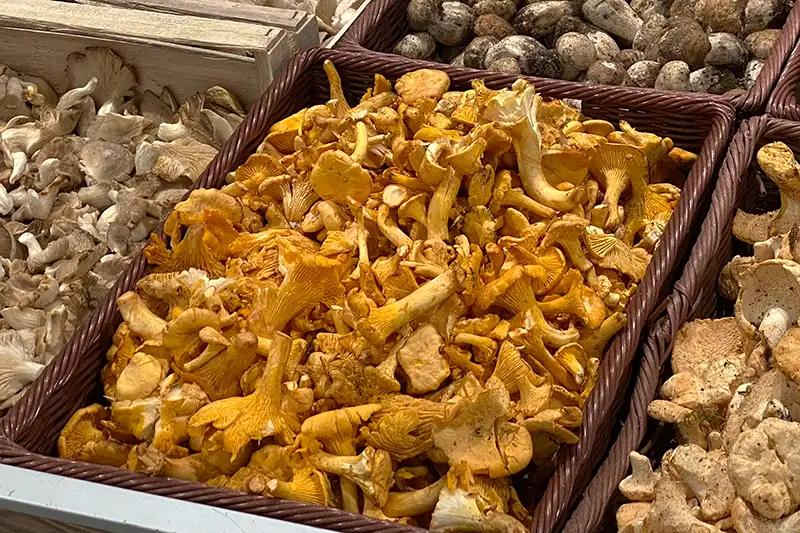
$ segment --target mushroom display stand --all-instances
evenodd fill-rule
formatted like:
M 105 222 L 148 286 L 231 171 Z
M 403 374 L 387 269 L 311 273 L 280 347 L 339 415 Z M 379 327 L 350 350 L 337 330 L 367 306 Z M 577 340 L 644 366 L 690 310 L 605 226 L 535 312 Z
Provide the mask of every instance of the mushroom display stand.
M 800 81 L 800 45 L 795 47 L 788 59 L 776 86 L 769 99 L 767 111 L 770 115 L 790 120 L 800 120 L 800 103 L 798 103 L 798 89 Z
M 406 16 L 409 0 L 373 0 L 340 40 L 338 48 L 364 52 L 369 51 L 391 54 L 395 44 L 403 38 L 410 31 Z M 788 16 L 781 32 L 753 87 L 740 94 L 719 96 L 705 93 L 679 93 L 687 98 L 699 100 L 723 102 L 732 106 L 739 112 L 754 115 L 764 111 L 771 91 L 780 77 L 782 68 L 786 62 L 800 34 L 800 6 L 794 6 Z M 626 92 L 643 104 L 657 105 L 662 93 L 654 89 L 631 87 L 615 87 Z M 591 85 L 576 82 L 560 81 L 560 87 L 566 90 L 582 90 L 585 97 L 602 94 L 610 86 L 602 85 Z M 542 79 L 532 78 L 537 88 L 541 85 Z M 428 68 L 442 68 L 440 63 L 429 63 L 434 66 Z M 800 77 L 800 65 L 797 65 L 798 77 Z
M 781 206 L 777 188 L 768 180 L 762 180 L 756 173 L 755 157 L 758 149 L 769 141 L 783 141 L 796 150 L 800 149 L 800 123 L 764 116 L 745 120 L 734 137 L 722 166 L 707 215 L 682 275 L 675 285 L 663 314 L 653 326 L 643 345 L 643 353 L 623 428 L 564 529 L 564 533 L 598 533 L 606 530 L 604 526 L 614 528 L 614 511 L 624 500 L 616 488 L 629 471 L 629 453 L 638 450 L 659 460 L 675 433 L 648 417 L 647 406 L 657 397 L 659 388 L 670 372 L 665 366 L 670 357 L 676 336 L 683 325 L 693 319 L 733 315 L 732 304 L 718 298 L 717 285 L 720 272 L 734 254 L 747 247 L 733 237 L 731 229 L 738 207 L 749 213 L 765 213 Z
M 613 420 L 627 392 L 629 370 L 651 315 L 660 307 L 696 228 L 704 217 L 717 166 L 733 131 L 734 109 L 718 101 L 701 100 L 672 93 L 647 94 L 616 87 L 596 88 L 550 80 L 533 80 L 542 97 L 580 99 L 584 115 L 617 123 L 624 119 L 637 128 L 672 138 L 676 146 L 700 153 L 681 192 L 681 197 L 643 279 L 630 302 L 627 324 L 613 340 L 601 364 L 599 378 L 586 406 L 578 444 L 564 448 L 558 456 L 555 470 L 541 498 L 532 498 L 533 532 L 550 533 L 559 529 L 611 442 Z M 149 270 L 142 255 L 129 266 L 101 304 L 79 328 L 72 340 L 0 423 L 0 463 L 315 526 L 343 532 L 410 531 L 420 529 L 350 514 L 339 510 L 283 500 L 265 498 L 174 479 L 156 478 L 135 472 L 54 458 L 57 437 L 72 414 L 96 394 L 107 348 L 121 319 L 115 300 L 134 285 Z M 273 83 L 199 179 L 194 188 L 218 188 L 225 183 L 226 174 L 242 164 L 262 140 L 273 123 L 304 107 L 328 100 L 328 83 L 322 66 L 325 59 L 333 60 L 341 76 L 345 93 L 354 99 L 372 84 L 375 72 L 393 80 L 429 64 L 388 55 L 317 49 L 297 56 Z M 483 79 L 489 88 L 511 86 L 516 76 L 435 65 L 450 76 L 452 88 L 467 89 L 473 79 Z M 522 497 L 534 494 L 529 486 L 519 486 Z

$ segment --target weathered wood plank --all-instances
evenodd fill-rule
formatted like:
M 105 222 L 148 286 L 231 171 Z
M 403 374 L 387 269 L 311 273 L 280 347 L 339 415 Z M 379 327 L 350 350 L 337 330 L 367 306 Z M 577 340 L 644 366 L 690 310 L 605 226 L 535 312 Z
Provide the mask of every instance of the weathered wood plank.
M 227 0 L 71 0 L 77 3 L 91 5 L 102 5 L 186 15 L 256 24 L 284 29 L 296 35 L 292 39 L 294 46 L 293 53 L 319 45 L 319 40 L 316 19 L 312 14 L 302 11 L 238 3 Z
M 126 41 L 82 35 L 61 34 L 27 29 L 0 27 L 0 62 L 20 72 L 47 80 L 57 92 L 64 92 L 69 88 L 65 68 L 67 55 L 90 46 L 102 46 L 110 48 L 136 71 L 140 91 L 151 90 L 158 94 L 163 86 L 167 86 L 181 102 L 194 94 L 215 85 L 226 87 L 246 106 L 252 105 L 261 95 L 271 81 L 270 77 L 259 78 L 256 74 L 255 59 L 238 55 L 154 41 L 130 39 Z
M 0 509 L 0 533 L 108 533 L 93 529 L 87 528 L 66 523 L 46 519 Z

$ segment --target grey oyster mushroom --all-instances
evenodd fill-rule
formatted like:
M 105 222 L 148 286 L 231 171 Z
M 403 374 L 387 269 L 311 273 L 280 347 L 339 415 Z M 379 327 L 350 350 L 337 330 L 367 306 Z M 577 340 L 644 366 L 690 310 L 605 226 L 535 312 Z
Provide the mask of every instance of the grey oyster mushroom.
M 772 48 L 780 35 L 780 30 L 776 29 L 768 29 L 752 33 L 747 36 L 744 43 L 750 53 L 757 59 L 766 60 L 770 53 Z
M 427 31 L 441 44 L 449 46 L 455 46 L 464 43 L 468 38 L 472 30 L 472 26 L 474 22 L 474 15 L 470 7 L 459 2 L 443 2 L 440 7 L 436 11 L 427 27 Z
M 187 191 L 241 121 L 246 111 L 226 89 L 215 86 L 179 105 L 166 88 L 158 95 L 148 91 L 138 97 L 136 75 L 119 57 L 105 48 L 88 48 L 67 58 L 67 76 L 71 88 L 58 98 L 45 81 L 27 77 L 0 65 L 0 108 L 13 116 L 0 115 L 0 318 L 0 412 L 17 402 L 25 388 L 62 349 L 83 317 L 97 305 L 135 255 L 145 246 L 152 232 Z
M 734 69 L 742 67 L 746 62 L 748 57 L 748 53 L 744 44 L 735 35 L 728 33 L 712 33 L 707 36 L 712 47 L 706 55 L 703 62 L 708 66 L 723 67 Z
M 644 60 L 633 64 L 628 68 L 627 72 L 635 86 L 642 87 L 654 88 L 656 80 L 661 70 L 661 65 L 655 61 Z
M 643 21 L 625 0 L 588 0 L 582 4 L 582 10 L 585 17 L 589 22 L 631 44 L 643 22 Z
M 425 32 L 417 32 L 405 36 L 394 46 L 393 53 L 414 59 L 426 59 L 432 55 L 436 47 L 436 41 L 431 35 Z
M 691 87 L 693 92 L 702 92 L 714 94 L 722 94 L 740 88 L 739 83 L 735 76 L 730 70 L 711 66 L 697 70 L 691 73 L 690 78 Z
M 486 14 L 476 18 L 473 28 L 474 34 L 479 37 L 488 36 L 494 37 L 498 40 L 515 34 L 515 30 L 509 22 L 497 15 L 493 14 Z
M 691 72 L 689 67 L 684 61 L 670 61 L 664 65 L 658 75 L 654 85 L 655 89 L 664 90 L 691 92 L 692 90 L 690 79 Z
M 464 51 L 463 56 L 463 60 L 464 66 L 472 68 L 484 68 L 484 60 L 489 49 L 494 45 L 498 43 L 498 39 L 492 36 L 483 36 L 481 37 L 477 37 L 471 41 Z
M 574 2 L 567 0 L 547 0 L 539 2 L 532 3 L 519 10 L 513 19 L 512 23 L 516 31 L 520 34 L 538 38 L 544 37 L 553 33 L 556 25 L 561 18 L 570 15 L 576 15 L 579 13 L 578 8 Z

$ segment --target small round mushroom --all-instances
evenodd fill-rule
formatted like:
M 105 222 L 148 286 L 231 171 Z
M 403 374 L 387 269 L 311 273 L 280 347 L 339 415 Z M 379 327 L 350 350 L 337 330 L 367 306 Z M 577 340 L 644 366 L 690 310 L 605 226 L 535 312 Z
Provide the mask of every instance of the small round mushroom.
M 555 44 L 555 48 L 565 66 L 578 71 L 582 71 L 588 69 L 595 61 L 597 56 L 595 46 L 589 38 L 579 33 L 573 32 L 568 32 L 559 37 Z
M 425 31 L 429 23 L 433 20 L 436 13 L 438 2 L 435 0 L 410 0 L 407 9 L 407 18 L 409 26 L 412 30 L 419 31 Z
M 655 61 L 644 60 L 633 64 L 627 71 L 634 84 L 639 87 L 647 87 L 651 88 L 655 86 L 656 80 L 661 70 L 661 65 Z
M 705 57 L 711 49 L 711 44 L 707 35 L 696 21 L 686 18 L 672 18 L 669 22 L 669 28 L 659 41 L 658 52 L 666 61 L 679 60 L 686 62 L 690 66 L 697 67 L 702 66 Z
M 746 2 L 726 0 L 704 0 L 704 7 L 702 15 L 702 23 L 705 28 L 712 32 L 725 32 L 733 34 L 740 34 L 743 29 L 744 8 Z
M 461 53 L 453 59 L 450 63 L 451 66 L 458 67 L 464 67 L 466 66 L 464 62 L 464 53 Z
M 493 14 L 486 14 L 478 17 L 475 21 L 473 28 L 474 34 L 479 37 L 490 36 L 499 40 L 511 35 L 515 34 L 514 27 L 504 19 L 497 15 Z
M 749 34 L 745 40 L 745 45 L 750 53 L 758 59 L 766 60 L 771 52 L 772 48 L 780 35 L 781 30 L 777 29 L 768 29 Z
M 492 36 L 483 36 L 474 38 L 463 52 L 463 65 L 470 68 L 484 68 L 484 59 L 488 50 L 494 45 L 498 43 L 498 39 Z
M 511 57 L 505 57 L 497 60 L 490 64 L 487 68 L 487 70 L 495 72 L 501 72 L 511 74 L 523 74 L 517 60 Z
M 747 51 L 744 45 L 735 35 L 728 33 L 712 33 L 707 36 L 712 47 L 703 60 L 707 66 L 725 67 L 734 69 L 739 68 L 744 65 L 747 60 Z
M 742 85 L 744 89 L 749 89 L 753 87 L 764 66 L 764 61 L 759 59 L 752 59 L 745 65 L 742 81 Z
M 657 43 L 667 30 L 667 18 L 661 15 L 656 14 L 647 19 L 637 32 L 633 41 L 633 48 L 644 52 Z
M 531 58 L 528 66 L 528 70 L 523 69 L 523 72 L 528 75 L 540 77 L 559 79 L 563 77 L 563 64 L 556 50 L 545 49 Z
M 518 63 L 523 73 L 529 72 L 535 57 L 547 49 L 535 39 L 531 37 L 522 35 L 513 35 L 505 38 L 501 40 L 487 51 L 484 61 L 484 65 L 490 65 L 499 59 L 509 57 L 514 58 Z
M 598 60 L 612 60 L 620 51 L 619 47 L 614 39 L 606 33 L 598 30 L 599 31 L 592 31 L 586 34 L 595 46 Z
M 744 33 L 748 35 L 758 31 L 766 29 L 772 21 L 782 14 L 787 7 L 788 3 L 781 0 L 748 0 L 746 6 L 744 14 Z
M 564 0 L 547 0 L 539 2 L 532 3 L 524 7 L 518 11 L 512 22 L 514 27 L 519 34 L 526 35 L 536 38 L 540 38 L 552 34 L 558 21 L 565 16 L 574 15 L 578 15 L 578 8 L 575 2 Z
M 393 53 L 414 59 L 426 59 L 432 55 L 436 47 L 436 42 L 434 38 L 426 32 L 417 32 L 405 36 L 394 46 Z
M 481 0 L 473 5 L 473 12 L 476 17 L 488 14 L 493 14 L 499 16 L 508 22 L 516 14 L 516 3 L 512 0 Z
M 584 34 L 589 32 L 598 30 L 599 29 L 587 23 L 579 17 L 569 15 L 571 16 L 565 16 L 560 19 L 556 25 L 553 36 L 555 40 L 565 33 L 574 32 Z
M 643 23 L 641 19 L 625 0 L 588 0 L 582 4 L 583 14 L 588 21 L 602 29 L 630 43 L 634 40 L 636 34 Z
M 616 62 L 605 60 L 598 60 L 587 69 L 586 78 L 587 83 L 613 85 L 630 85 L 631 81 L 624 67 Z
M 449 46 L 455 46 L 464 43 L 470 35 L 474 20 L 474 16 L 471 8 L 464 4 L 459 2 L 444 2 L 436 12 L 431 21 L 427 27 L 427 31 L 441 44 Z
M 645 60 L 645 56 L 643 52 L 633 49 L 625 49 L 617 53 L 612 60 L 620 64 L 625 68 L 628 69 L 635 63 Z
M 658 14 L 658 15 L 667 16 L 669 15 L 669 7 L 672 2 L 669 0 L 631 0 L 630 4 L 632 8 L 643 21 L 647 21 L 652 16 Z
M 690 81 L 690 76 L 691 72 L 689 67 L 684 61 L 670 61 L 661 68 L 654 85 L 655 89 L 678 91 L 691 92 L 692 88 Z
M 710 66 L 698 70 L 690 74 L 690 82 L 693 92 L 704 92 L 714 94 L 723 94 L 729 91 L 741 88 L 738 81 L 731 70 Z

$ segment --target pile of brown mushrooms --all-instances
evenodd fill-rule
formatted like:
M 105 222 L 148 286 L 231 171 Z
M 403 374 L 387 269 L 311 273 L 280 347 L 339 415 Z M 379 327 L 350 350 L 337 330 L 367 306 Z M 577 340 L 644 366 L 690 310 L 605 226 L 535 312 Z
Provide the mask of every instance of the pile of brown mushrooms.
M 800 531 L 800 454 L 800 388 L 800 328 L 797 324 L 800 308 L 800 213 L 795 206 L 800 188 L 800 168 L 791 150 L 781 141 L 761 147 L 757 157 L 760 168 L 780 189 L 781 209 L 760 215 L 737 212 L 732 231 L 738 239 L 753 245 L 753 257 L 734 257 L 723 270 L 719 282 L 720 294 L 736 303 L 734 317 L 691 321 L 682 328 L 676 338 L 672 356 L 673 375 L 661 386 L 661 398 L 651 402 L 648 411 L 653 418 L 676 425 L 680 445 L 664 454 L 659 471 L 653 472 L 649 458 L 637 453 L 631 453 L 632 474 L 618 486 L 623 494 L 635 503 L 622 504 L 617 513 L 619 532 L 662 533 L 684 531 L 703 533 L 787 533 Z
M 216 86 L 179 105 L 166 88 L 159 97 L 152 92 L 136 93 L 136 76 L 132 69 L 107 48 L 91 48 L 69 55 L 66 62 L 71 89 L 59 98 L 45 80 L 24 76 L 0 64 L 0 412 L 14 403 L 71 337 L 77 325 L 115 282 L 128 263 L 146 244 L 150 233 L 185 194 L 244 116 L 244 110 L 226 90 Z
M 604 347 L 625 322 L 624 311 L 678 199 L 683 167 L 694 158 L 667 139 L 584 117 L 560 101 L 545 102 L 521 79 L 510 89 L 490 90 L 479 80 L 466 92 L 448 91 L 451 82 L 443 71 L 419 70 L 401 77 L 394 86 L 380 74 L 356 107 L 348 106 L 335 67 L 327 62 L 332 99 L 299 112 L 273 126 L 256 153 L 232 174 L 222 190 L 195 190 L 165 221 L 165 240 L 155 237 L 144 253 L 156 269 L 117 301 L 124 321 L 116 332 L 102 380 L 111 406 L 94 405 L 76 412 L 58 440 L 60 456 L 328 506 L 439 530 L 527 531 L 528 514 L 517 498 L 510 476 L 534 464 L 545 477 L 560 446 L 575 443 L 584 405 L 595 382 Z

